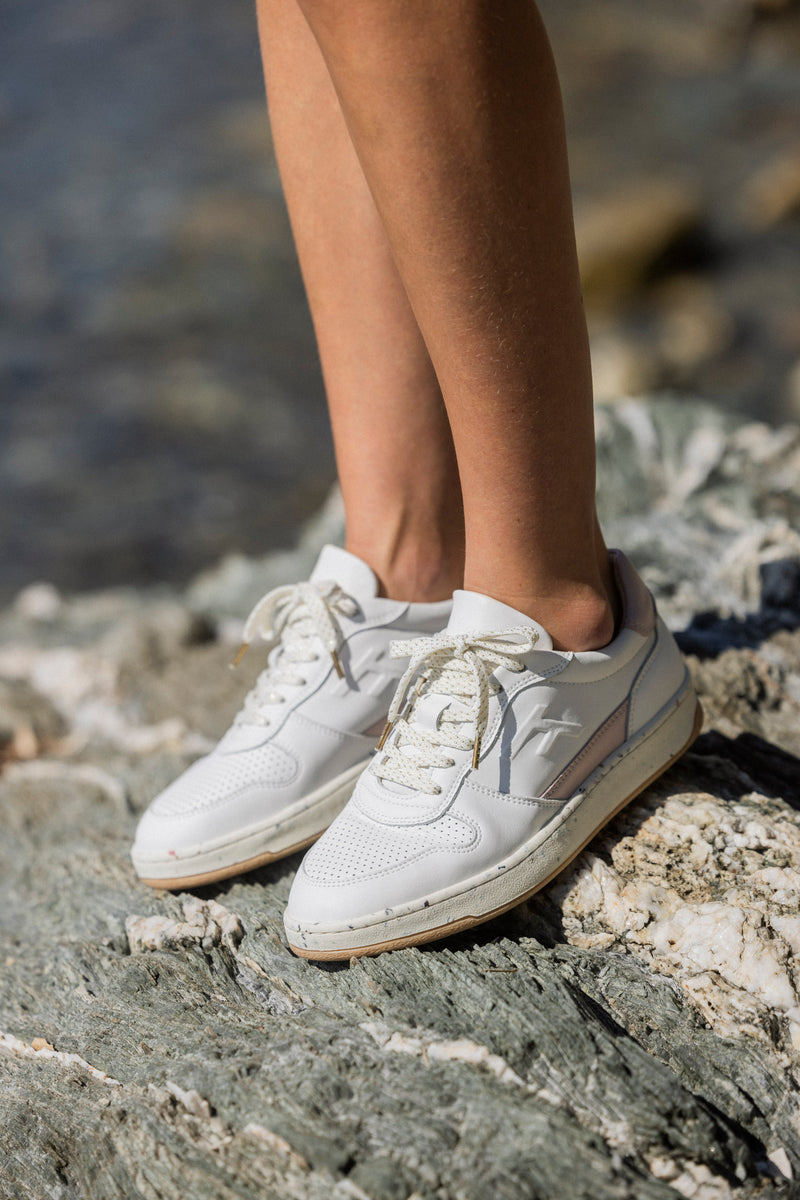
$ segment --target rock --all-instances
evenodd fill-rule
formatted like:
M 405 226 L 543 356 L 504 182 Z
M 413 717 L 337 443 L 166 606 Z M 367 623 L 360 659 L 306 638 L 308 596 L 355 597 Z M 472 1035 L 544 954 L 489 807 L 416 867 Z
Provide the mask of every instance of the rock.
M 228 641 L 237 645 L 241 640 L 241 622 L 259 598 L 267 591 L 284 583 L 308 577 L 321 547 L 325 542 L 342 542 L 344 537 L 344 510 L 340 489 L 335 485 L 319 513 L 307 523 L 294 550 L 283 553 L 274 553 L 257 560 L 240 555 L 229 555 L 216 567 L 199 575 L 188 587 L 187 598 L 192 608 L 224 620 L 223 631 Z
M 230 673 L 228 638 L 261 588 L 306 574 L 321 541 L 342 532 L 339 499 L 305 531 L 299 550 L 259 561 L 230 560 L 182 592 L 131 590 L 65 597 L 43 620 L 37 603 L 0 611 L 0 712 L 8 728 L 25 722 L 35 741 L 2 765 L 0 864 L 0 1138 L 4 1195 L 39 1198 L 195 1197 L 199 1200 L 485 1200 L 553 1200 L 773 1199 L 792 1196 L 800 1166 L 800 651 L 800 429 L 737 422 L 699 404 L 665 399 L 599 406 L 600 485 L 612 538 L 631 549 L 683 642 L 706 714 L 706 729 L 690 753 L 622 812 L 548 888 L 496 921 L 441 944 L 330 966 L 296 959 L 286 945 L 281 919 L 297 857 L 191 895 L 153 891 L 136 882 L 127 856 L 137 811 L 226 725 L 252 675 Z
M 800 892 L 800 828 L 792 808 L 754 792 L 734 802 L 697 787 L 704 772 L 711 777 L 720 766 L 689 760 L 670 782 L 669 792 L 652 789 L 649 800 L 628 816 L 628 836 L 621 836 L 619 822 L 612 840 L 599 839 L 594 850 L 586 854 L 580 875 L 551 889 L 571 945 L 614 947 L 624 940 L 626 951 L 659 973 L 678 981 L 710 1028 L 725 1036 L 749 1035 L 794 1055 L 800 1051 L 800 981 L 794 965 L 800 931 L 796 900 Z M 674 789 L 681 772 L 689 790 L 684 795 Z
M 633 400 L 597 407 L 598 497 L 601 515 L 610 543 L 627 547 L 657 597 L 664 616 L 676 630 L 692 622 L 692 633 L 711 643 L 718 632 L 723 646 L 739 635 L 741 645 L 757 643 L 764 632 L 790 626 L 795 617 L 762 600 L 763 568 L 769 562 L 791 562 L 800 557 L 800 537 L 795 531 L 800 521 L 800 430 L 791 424 L 775 430 L 758 422 L 739 423 L 697 402 L 664 399 L 649 403 Z M 702 612 L 713 613 L 702 634 Z M 729 617 L 734 625 L 719 626 Z
M 58 616 L 61 606 L 61 598 L 57 589 L 48 583 L 30 584 L 20 592 L 16 599 L 15 606 L 20 615 L 26 618 L 45 622 L 54 620 Z
M 609 307 L 629 299 L 641 286 L 655 266 L 671 251 L 700 230 L 703 214 L 699 199 L 692 188 L 673 181 L 649 178 L 632 184 L 589 205 L 578 204 L 576 211 L 576 233 L 584 295 L 588 306 Z
M 660 286 L 654 299 L 658 305 L 657 352 L 663 365 L 661 370 L 668 369 L 675 381 L 689 377 L 703 363 L 724 354 L 731 345 L 734 334 L 734 325 L 731 315 L 722 308 L 711 287 L 689 277 L 674 277 Z
M 652 356 L 645 348 L 613 331 L 594 329 L 591 338 L 593 387 L 596 401 L 605 402 L 646 394 L 654 383 L 657 372 Z
M 791 369 L 788 375 L 786 383 L 787 398 L 790 411 L 800 421 L 800 360 Z
M 172 950 L 195 946 L 208 950 L 223 943 L 233 951 L 242 940 L 243 930 L 239 918 L 214 901 L 202 901 L 192 898 L 184 903 L 184 922 L 177 922 L 161 916 L 142 917 L 133 915 L 126 918 L 125 925 L 130 953 L 134 954 L 157 950 Z
M 36 758 L 40 753 L 56 751 L 60 740 L 67 731 L 67 722 L 47 699 L 24 680 L 9 680 L 0 678 L 0 762 Z
M 793 149 L 781 153 L 767 162 L 756 171 L 745 186 L 740 201 L 740 210 L 744 219 L 755 229 L 765 229 L 800 213 L 800 153 Z
M 749 3 L 755 13 L 769 15 L 778 14 L 790 10 L 796 6 L 796 0 L 749 0 Z

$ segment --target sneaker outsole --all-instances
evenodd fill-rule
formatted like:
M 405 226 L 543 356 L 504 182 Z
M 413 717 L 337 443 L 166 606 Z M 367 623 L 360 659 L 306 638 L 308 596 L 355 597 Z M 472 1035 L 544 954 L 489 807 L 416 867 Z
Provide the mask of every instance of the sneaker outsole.
M 255 870 L 272 862 L 282 859 L 307 848 L 315 842 L 324 830 L 320 831 L 309 838 L 280 851 L 263 853 L 246 860 L 213 871 L 174 878 L 153 878 L 139 877 L 140 882 L 155 889 L 177 891 L 201 887 Z

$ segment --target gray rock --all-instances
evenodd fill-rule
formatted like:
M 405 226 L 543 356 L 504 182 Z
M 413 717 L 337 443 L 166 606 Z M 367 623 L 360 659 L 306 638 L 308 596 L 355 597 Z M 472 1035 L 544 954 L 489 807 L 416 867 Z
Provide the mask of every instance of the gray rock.
M 691 753 L 628 808 L 541 894 L 489 925 L 434 946 L 324 967 L 294 958 L 285 943 L 281 917 L 297 857 L 191 895 L 155 892 L 136 883 L 127 854 L 138 810 L 224 728 L 260 662 L 256 652 L 237 674 L 227 669 L 234 629 L 261 588 L 306 574 L 320 543 L 342 532 L 337 502 L 307 531 L 296 555 L 225 563 L 184 593 L 129 591 L 23 601 L 0 615 L 0 726 L 33 730 L 27 754 L 7 753 L 0 783 L 0 1156 L 3 1200 L 154 1198 L 317 1200 L 523 1200 L 789 1197 L 800 1169 L 800 639 L 797 536 L 793 531 L 800 494 L 800 432 L 725 421 L 698 405 L 641 401 L 599 411 L 601 493 L 613 538 L 631 549 L 684 641 L 707 715 L 706 729 Z

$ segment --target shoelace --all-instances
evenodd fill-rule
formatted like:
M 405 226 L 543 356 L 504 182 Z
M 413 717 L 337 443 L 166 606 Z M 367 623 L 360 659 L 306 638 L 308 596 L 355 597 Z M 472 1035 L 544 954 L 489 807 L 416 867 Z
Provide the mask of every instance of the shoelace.
M 371 769 L 378 778 L 398 783 L 428 794 L 437 794 L 442 790 L 429 775 L 431 768 L 454 766 L 454 761 L 445 751 L 472 749 L 472 765 L 477 768 L 482 740 L 488 721 L 489 697 L 500 689 L 491 680 L 492 670 L 502 666 L 516 673 L 525 669 L 518 659 L 532 650 L 538 638 L 537 632 L 528 625 L 500 631 L 477 634 L 451 634 L 445 631 L 433 637 L 391 642 L 391 657 L 409 657 L 409 664 L 399 683 L 378 748 L 382 749 L 391 731 L 395 734 L 384 756 L 374 760 Z M 419 697 L 428 694 L 452 698 L 439 716 L 437 729 L 428 729 L 414 723 L 414 709 Z M 416 690 L 407 701 L 409 686 L 417 671 L 420 675 Z
M 343 637 L 336 613 L 353 616 L 358 610 L 357 603 L 336 583 L 315 584 L 304 582 L 272 589 L 254 607 L 245 623 L 242 645 L 232 664 L 237 667 L 251 642 L 258 637 L 270 643 L 270 648 L 280 645 L 279 653 L 259 676 L 235 719 L 235 723 L 269 725 L 269 718 L 264 711 L 265 707 L 284 702 L 286 698 L 279 690 L 281 686 L 304 686 L 305 680 L 294 668 L 297 664 L 314 662 L 320 657 L 313 646 L 319 640 L 331 655 L 337 675 L 344 677 L 339 653 Z

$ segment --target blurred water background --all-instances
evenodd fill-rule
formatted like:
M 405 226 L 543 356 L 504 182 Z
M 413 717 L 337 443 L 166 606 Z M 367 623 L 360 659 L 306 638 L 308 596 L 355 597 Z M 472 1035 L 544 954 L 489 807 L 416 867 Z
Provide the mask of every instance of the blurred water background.
M 231 550 L 257 554 L 291 544 L 301 523 L 320 506 L 334 478 L 333 456 L 314 346 L 270 145 L 252 0 L 2 0 L 0 109 L 0 600 L 32 580 L 47 579 L 68 590 L 164 580 L 180 582 Z M 604 398 L 666 390 L 774 422 L 800 418 L 800 8 L 790 0 L 541 0 L 564 84 L 583 274 L 593 341 L 597 393 Z

